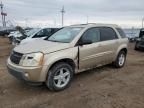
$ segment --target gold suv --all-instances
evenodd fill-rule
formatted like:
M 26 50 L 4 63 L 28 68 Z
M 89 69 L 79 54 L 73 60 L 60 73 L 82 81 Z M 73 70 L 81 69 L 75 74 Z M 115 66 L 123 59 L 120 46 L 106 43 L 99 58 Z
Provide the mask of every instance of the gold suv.
M 47 39 L 34 41 L 29 43 L 20 45 L 14 48 L 9 58 L 8 57 L 7 65 L 9 73 L 16 77 L 18 79 L 28 82 L 45 82 L 47 87 L 51 90 L 57 91 L 62 90 L 69 86 L 74 74 L 104 65 L 108 64 L 113 63 L 115 67 L 120 68 L 124 66 L 126 60 L 128 40 L 125 35 L 124 31 L 120 27 L 116 25 L 100 24 L 84 24 L 80 25 L 74 25 L 65 27 L 57 32 Z

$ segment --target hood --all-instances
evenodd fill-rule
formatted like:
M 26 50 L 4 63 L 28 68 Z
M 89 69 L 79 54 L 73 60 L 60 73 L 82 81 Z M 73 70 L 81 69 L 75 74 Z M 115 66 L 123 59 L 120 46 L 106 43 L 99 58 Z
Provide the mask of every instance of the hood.
M 27 53 L 38 52 L 48 53 L 55 52 L 56 51 L 65 49 L 70 47 L 70 44 L 68 43 L 62 43 L 54 42 L 43 40 L 36 40 L 38 41 L 33 41 L 29 43 L 25 44 L 21 44 L 21 45 L 15 47 L 14 50 L 14 51 L 25 54 Z
M 20 43 L 21 44 L 26 44 L 33 41 L 37 41 L 41 39 L 39 38 L 31 38 L 27 37 L 27 38 L 22 40 Z

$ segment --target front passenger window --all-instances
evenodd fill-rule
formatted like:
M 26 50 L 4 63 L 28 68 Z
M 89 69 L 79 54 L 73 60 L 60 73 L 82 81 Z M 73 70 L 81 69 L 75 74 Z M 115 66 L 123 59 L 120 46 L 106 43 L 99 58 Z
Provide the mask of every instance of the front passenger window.
M 90 28 L 92 29 L 88 29 L 83 35 L 81 39 L 84 40 L 89 40 L 93 43 L 101 41 L 100 40 L 100 33 L 98 28 Z

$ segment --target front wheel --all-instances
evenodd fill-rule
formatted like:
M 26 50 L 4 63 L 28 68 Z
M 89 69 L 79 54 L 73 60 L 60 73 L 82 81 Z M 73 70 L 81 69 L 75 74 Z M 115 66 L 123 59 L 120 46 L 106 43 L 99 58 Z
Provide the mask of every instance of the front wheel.
M 124 51 L 120 51 L 115 62 L 114 63 L 115 67 L 117 68 L 121 68 L 125 65 L 126 57 L 126 52 Z
M 50 70 L 48 73 L 46 84 L 49 89 L 53 91 L 58 91 L 62 90 L 66 88 L 70 85 L 71 79 L 72 81 L 74 71 L 73 70 L 72 68 L 69 64 L 62 62 L 55 64 Z

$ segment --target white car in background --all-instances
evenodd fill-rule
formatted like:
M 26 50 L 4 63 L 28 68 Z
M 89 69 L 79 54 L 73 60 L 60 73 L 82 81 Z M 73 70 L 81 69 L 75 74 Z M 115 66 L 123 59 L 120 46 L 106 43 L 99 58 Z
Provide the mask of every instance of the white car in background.
M 13 41 L 13 37 L 17 37 L 21 36 L 21 33 L 18 31 L 15 31 L 11 32 L 8 36 L 8 37 L 11 43 Z
M 8 34 L 9 41 L 13 44 L 14 44 L 14 39 L 19 38 L 17 37 L 22 37 L 22 34 L 18 31 L 12 31 L 14 32 L 10 32 L 9 36 Z M 29 31 L 30 30 L 25 30 L 26 35 Z
M 21 44 L 25 44 L 32 41 L 40 39 L 43 39 L 41 40 L 45 39 L 45 38 L 50 36 L 59 30 L 61 28 L 42 28 L 44 29 L 40 28 L 35 28 L 26 33 L 27 37 L 18 37 L 16 40 L 16 45 Z

